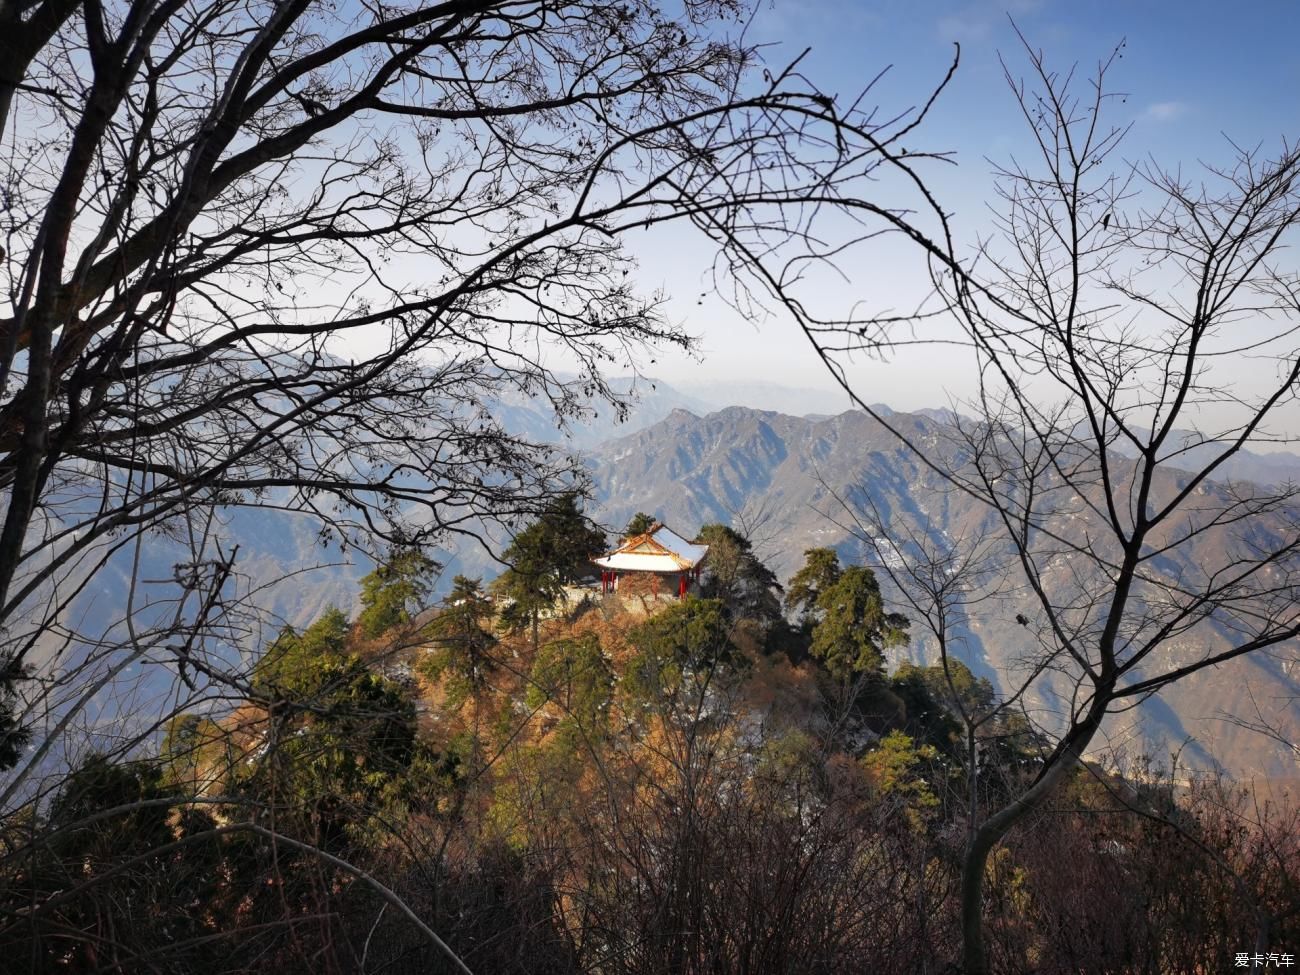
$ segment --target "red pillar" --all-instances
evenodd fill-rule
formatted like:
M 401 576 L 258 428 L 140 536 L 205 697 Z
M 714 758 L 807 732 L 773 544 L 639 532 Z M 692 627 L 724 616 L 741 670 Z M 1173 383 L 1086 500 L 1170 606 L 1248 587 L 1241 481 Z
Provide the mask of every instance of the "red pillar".
M 684 597 L 687 589 L 687 578 L 686 573 L 680 573 L 679 584 L 679 598 Z

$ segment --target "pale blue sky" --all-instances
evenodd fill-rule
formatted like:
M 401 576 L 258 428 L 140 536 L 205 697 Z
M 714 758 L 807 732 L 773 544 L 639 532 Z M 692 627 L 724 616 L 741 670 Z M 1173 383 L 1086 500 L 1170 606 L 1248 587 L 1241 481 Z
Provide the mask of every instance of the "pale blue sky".
M 840 0 L 778 0 L 764 7 L 749 32 L 750 40 L 776 45 L 765 50 L 769 62 L 780 63 L 811 46 L 805 72 L 825 91 L 847 96 L 888 65 L 889 71 L 876 90 L 881 107 L 897 111 L 919 103 L 947 69 L 955 40 L 962 44 L 961 64 L 954 82 L 936 105 L 917 144 L 954 152 L 958 166 L 934 172 L 933 185 L 961 231 L 971 238 L 986 227 L 990 163 L 1026 149 L 1025 129 L 997 59 L 1000 51 L 1017 73 L 1029 67 L 1008 19 L 1009 14 L 1055 68 L 1089 73 L 1123 39 L 1128 43 L 1109 77 L 1111 89 L 1127 93 L 1127 101 L 1114 107 L 1113 122 L 1134 125 L 1120 155 L 1124 160 L 1150 157 L 1167 166 L 1228 159 L 1227 138 L 1275 153 L 1283 138 L 1300 139 L 1300 3 L 1231 3 L 1194 0 L 1179 3 L 1022 0 L 987 2 L 844 2 Z M 652 371 L 668 381 L 700 381 L 745 376 L 802 386 L 830 383 L 803 339 L 788 322 L 773 319 L 756 330 L 712 298 L 699 305 L 700 269 L 705 253 L 673 233 L 639 246 L 643 284 L 664 287 L 675 296 L 668 312 L 700 337 L 703 362 L 696 364 L 676 355 L 661 356 Z M 921 371 L 901 360 L 892 367 L 865 366 L 859 374 L 873 399 L 903 408 L 943 404 L 945 387 L 959 393 L 968 384 L 965 360 L 930 352 Z M 907 272 L 887 261 L 876 267 L 854 267 L 843 295 L 870 294 L 884 305 Z

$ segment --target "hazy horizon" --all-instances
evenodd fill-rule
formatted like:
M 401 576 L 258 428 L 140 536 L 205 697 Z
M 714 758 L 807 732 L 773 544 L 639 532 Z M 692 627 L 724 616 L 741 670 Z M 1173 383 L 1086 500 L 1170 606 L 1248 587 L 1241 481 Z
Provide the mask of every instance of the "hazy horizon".
M 803 65 L 816 84 L 846 100 L 885 70 L 871 92 L 885 117 L 922 102 L 947 71 L 957 42 L 962 56 L 954 78 L 907 144 L 952 153 L 955 165 L 933 164 L 923 173 L 967 246 L 991 230 L 992 166 L 1033 150 L 1025 121 L 1004 77 L 999 55 L 1016 77 L 1030 68 L 1015 27 L 1063 74 L 1074 68 L 1082 84 L 1122 41 L 1125 45 L 1107 78 L 1117 97 L 1106 113 L 1113 125 L 1132 125 L 1115 162 L 1153 160 L 1195 178 L 1200 164 L 1226 163 L 1235 144 L 1275 154 L 1300 117 L 1294 92 L 1300 89 L 1300 58 L 1289 40 L 1300 30 L 1300 6 L 1273 2 L 1253 7 L 1254 17 L 1230 17 L 1215 3 L 1182 4 L 1174 17 L 1160 7 L 1113 3 L 1066 5 L 1043 0 L 997 3 L 883 4 L 870 7 L 840 0 L 765 5 L 747 34 L 773 65 L 811 49 Z M 730 309 L 710 290 L 708 245 L 682 228 L 668 228 L 631 243 L 641 267 L 634 273 L 645 291 L 660 287 L 668 294 L 664 314 L 699 337 L 699 358 L 661 349 L 644 371 L 677 385 L 767 381 L 797 387 L 832 391 L 834 381 L 808 341 L 784 314 L 756 323 Z M 906 410 L 946 406 L 975 392 L 970 357 L 964 350 L 929 344 L 898 349 L 885 361 L 860 357 L 850 377 L 863 400 Z M 901 311 L 914 307 L 921 286 L 919 257 L 902 244 L 879 247 L 879 264 L 845 267 L 819 291 L 829 307 L 846 308 L 856 302 Z M 1300 408 L 1285 413 L 1286 434 L 1300 434 Z M 1192 69 L 1205 62 L 1220 66 L 1212 73 Z M 1248 362 L 1243 369 L 1265 369 L 1265 364 Z M 1256 29 L 1263 20 L 1273 25 L 1266 33 Z

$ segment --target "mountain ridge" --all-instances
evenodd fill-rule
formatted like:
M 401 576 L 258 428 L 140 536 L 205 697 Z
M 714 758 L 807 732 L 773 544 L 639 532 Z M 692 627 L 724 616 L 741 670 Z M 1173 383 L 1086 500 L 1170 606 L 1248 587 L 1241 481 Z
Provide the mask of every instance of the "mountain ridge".
M 942 488 L 924 464 L 863 410 L 798 417 L 777 411 L 736 405 L 696 414 L 701 404 L 678 398 L 668 384 L 657 384 L 662 397 L 641 413 L 633 410 L 626 425 L 599 424 L 620 433 L 578 449 L 596 486 L 591 514 L 614 533 L 637 511 L 654 512 L 687 536 L 711 521 L 750 528 L 758 552 L 783 581 L 797 569 L 805 548 L 834 546 L 845 562 L 863 562 L 873 553 L 846 528 L 837 497 L 860 487 L 886 518 L 936 539 L 980 537 L 994 529 L 992 514 Z M 1191 733 L 1206 743 L 1190 750 L 1202 767 L 1221 761 L 1236 774 L 1296 775 L 1295 757 L 1279 749 L 1261 750 L 1259 739 L 1214 717 L 1220 709 L 1248 715 L 1252 695 L 1300 694 L 1295 675 L 1271 657 L 1260 656 L 1191 677 L 1145 708 L 1145 727 L 1117 722 L 1108 732 L 1145 750 L 1178 744 Z M 338 603 L 349 615 L 356 612 L 357 579 L 372 567 L 364 558 L 340 565 L 336 552 L 320 549 L 310 518 L 275 511 L 234 509 L 223 514 L 222 537 L 241 542 L 240 588 L 248 593 L 316 562 L 328 563 L 305 578 L 295 577 L 264 593 L 265 633 L 286 622 L 300 627 L 318 615 L 326 603 Z M 1009 613 L 1004 619 L 965 621 L 961 634 L 961 655 L 977 674 L 1003 682 L 1024 632 Z M 91 636 L 102 631 L 95 617 L 123 604 L 129 573 L 109 573 L 90 587 L 69 615 Z M 477 545 L 433 553 L 447 565 L 438 591 L 445 590 L 456 572 L 491 578 L 501 566 Z M 937 449 L 944 426 L 939 416 L 889 410 L 889 421 L 925 449 Z M 917 638 L 905 653 L 909 659 L 927 663 L 933 649 Z M 149 555 L 166 577 L 172 556 L 164 543 Z M 1050 692 L 1030 703 L 1046 717 L 1061 704 Z M 1295 725 L 1294 707 L 1285 716 Z
M 945 488 L 938 476 L 880 424 L 862 411 L 847 411 L 831 418 L 796 418 L 774 412 L 737 407 L 701 416 L 678 409 L 659 423 L 608 442 L 588 455 L 587 464 L 597 484 L 598 516 L 608 524 L 621 524 L 637 510 L 652 512 L 686 533 L 708 522 L 734 523 L 750 508 L 767 507 L 768 524 L 757 532 L 756 546 L 781 578 L 789 578 L 806 548 L 833 546 L 847 562 L 868 561 L 869 547 L 845 528 L 836 498 L 861 489 L 888 522 L 937 540 L 988 537 L 997 529 L 992 512 L 965 496 Z M 1205 768 L 1220 762 L 1240 775 L 1295 776 L 1295 755 L 1218 718 L 1218 711 L 1247 715 L 1257 695 L 1297 694 L 1296 676 L 1270 656 L 1256 655 L 1187 677 L 1142 707 L 1142 720 L 1114 721 L 1106 728 L 1111 740 L 1148 752 L 1185 746 L 1184 757 Z M 1016 619 L 1035 608 L 1027 602 L 997 618 L 963 620 L 960 635 L 963 661 L 1005 689 L 1026 636 Z M 938 449 L 944 424 L 926 415 L 894 413 L 890 423 L 923 448 Z M 1050 681 L 1028 701 L 1031 710 L 1050 728 L 1069 690 Z M 915 662 L 933 662 L 935 648 L 915 637 L 905 656 Z M 1194 556 L 1167 557 L 1169 572 L 1194 572 Z M 1198 645 L 1172 642 L 1162 651 L 1168 659 L 1196 653 Z M 1200 491 L 1226 499 L 1226 488 L 1204 484 Z M 1295 709 L 1290 707 L 1282 717 L 1294 725 Z M 1080 532 L 1078 524 L 1063 523 L 1062 531 Z

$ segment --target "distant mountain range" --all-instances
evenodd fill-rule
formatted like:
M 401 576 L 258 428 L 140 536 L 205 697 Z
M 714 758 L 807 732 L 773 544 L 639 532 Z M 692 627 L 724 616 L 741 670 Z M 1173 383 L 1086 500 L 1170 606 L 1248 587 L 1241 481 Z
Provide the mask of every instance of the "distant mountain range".
M 758 517 L 756 539 L 760 553 L 784 579 L 799 566 L 805 548 L 835 547 L 846 562 L 864 559 L 866 545 L 840 524 L 848 520 L 838 498 L 864 491 L 886 522 L 938 540 L 996 537 L 999 533 L 990 512 L 973 499 L 952 491 L 875 420 L 859 410 L 830 417 L 796 417 L 734 406 L 702 417 L 679 409 L 652 427 L 606 443 L 591 453 L 588 463 L 598 484 L 603 521 L 620 526 L 637 510 L 656 514 L 680 532 L 691 533 L 704 523 Z M 1278 657 L 1260 654 L 1192 675 L 1105 729 L 1112 743 L 1124 746 L 1129 756 L 1145 752 L 1161 760 L 1181 748 L 1183 761 L 1204 768 L 1218 761 L 1238 776 L 1294 777 L 1300 772 L 1294 750 L 1219 719 L 1220 712 L 1252 717 L 1257 702 L 1266 712 L 1277 709 L 1284 727 L 1300 730 L 1297 708 L 1284 702 L 1300 700 L 1300 676 Z M 1035 603 L 1027 599 L 996 616 L 963 620 L 958 635 L 966 662 L 1001 688 L 1027 646 L 1027 631 L 1016 620 L 1017 612 L 1032 617 Z M 1156 571 L 1194 579 L 1199 566 L 1236 542 L 1227 529 L 1214 531 L 1160 560 Z M 940 444 L 947 415 L 893 414 L 891 421 L 918 444 Z M 1051 728 L 1069 689 L 1062 681 L 1043 680 L 1026 702 L 1032 714 Z M 1081 542 L 1087 525 L 1074 515 L 1065 515 L 1050 527 Z M 933 662 L 936 651 L 918 631 L 903 657 Z M 1228 504 L 1227 486 L 1205 485 L 1206 503 Z M 1198 646 L 1174 642 L 1165 653 L 1191 657 Z
M 991 515 L 968 498 L 954 496 L 880 425 L 860 410 L 823 415 L 827 395 L 755 383 L 708 390 L 713 395 L 737 395 L 801 409 L 801 415 L 734 405 L 715 410 L 703 390 L 684 392 L 664 382 L 617 380 L 615 388 L 637 401 L 621 424 L 611 409 L 565 431 L 557 429 L 548 407 L 521 397 L 494 404 L 493 411 L 511 431 L 549 442 L 567 442 L 583 456 L 598 489 L 591 515 L 616 531 L 638 510 L 656 514 L 687 536 L 709 521 L 752 527 L 759 552 L 783 580 L 796 570 L 807 547 L 832 546 L 849 562 L 864 558 L 863 544 L 835 522 L 838 495 L 851 488 L 864 490 L 888 520 L 940 537 L 968 538 L 992 531 Z M 1295 753 L 1217 719 L 1219 711 L 1250 715 L 1253 702 L 1300 696 L 1296 681 L 1275 658 L 1260 656 L 1193 676 L 1108 730 L 1113 739 L 1160 756 L 1194 736 L 1183 757 L 1205 767 L 1217 760 L 1237 775 L 1295 776 Z M 221 535 L 240 544 L 239 585 L 265 606 L 264 633 L 272 633 L 283 621 L 304 626 L 332 602 L 354 613 L 358 579 L 372 568 L 369 561 L 320 547 L 311 519 L 271 510 L 235 509 L 227 513 Z M 966 661 L 997 684 L 1025 643 L 1025 631 L 1009 618 L 968 620 L 961 635 Z M 107 632 L 124 602 L 129 575 L 114 568 L 95 580 L 68 616 L 92 639 Z M 1225 473 L 1272 482 L 1300 479 L 1300 458 L 1292 454 L 1247 454 Z M 492 579 L 500 566 L 482 547 L 466 546 L 439 555 L 447 565 L 444 581 L 460 572 Z M 944 409 L 905 414 L 883 408 L 920 443 L 939 438 L 953 415 Z M 148 552 L 146 578 L 167 577 L 179 551 L 159 535 Z M 1029 705 L 1048 725 L 1065 688 L 1048 685 Z M 904 655 L 917 660 L 933 659 L 933 649 L 918 635 Z M 171 680 L 162 667 L 141 674 L 142 683 L 160 688 Z M 103 717 L 119 699 L 105 695 Z
M 756 408 L 798 416 L 838 414 L 852 407 L 848 395 L 838 390 L 788 387 L 759 381 L 674 384 L 650 377 L 624 377 L 611 378 L 609 385 L 618 396 L 628 402 L 630 408 L 621 420 L 616 409 L 606 404 L 593 405 L 591 418 L 562 427 L 557 424 L 549 402 L 517 393 L 503 396 L 491 408 L 510 432 L 548 443 L 568 443 L 577 447 L 593 447 L 608 440 L 633 433 L 659 422 L 675 410 L 681 409 L 697 415 L 704 415 L 733 406 Z

